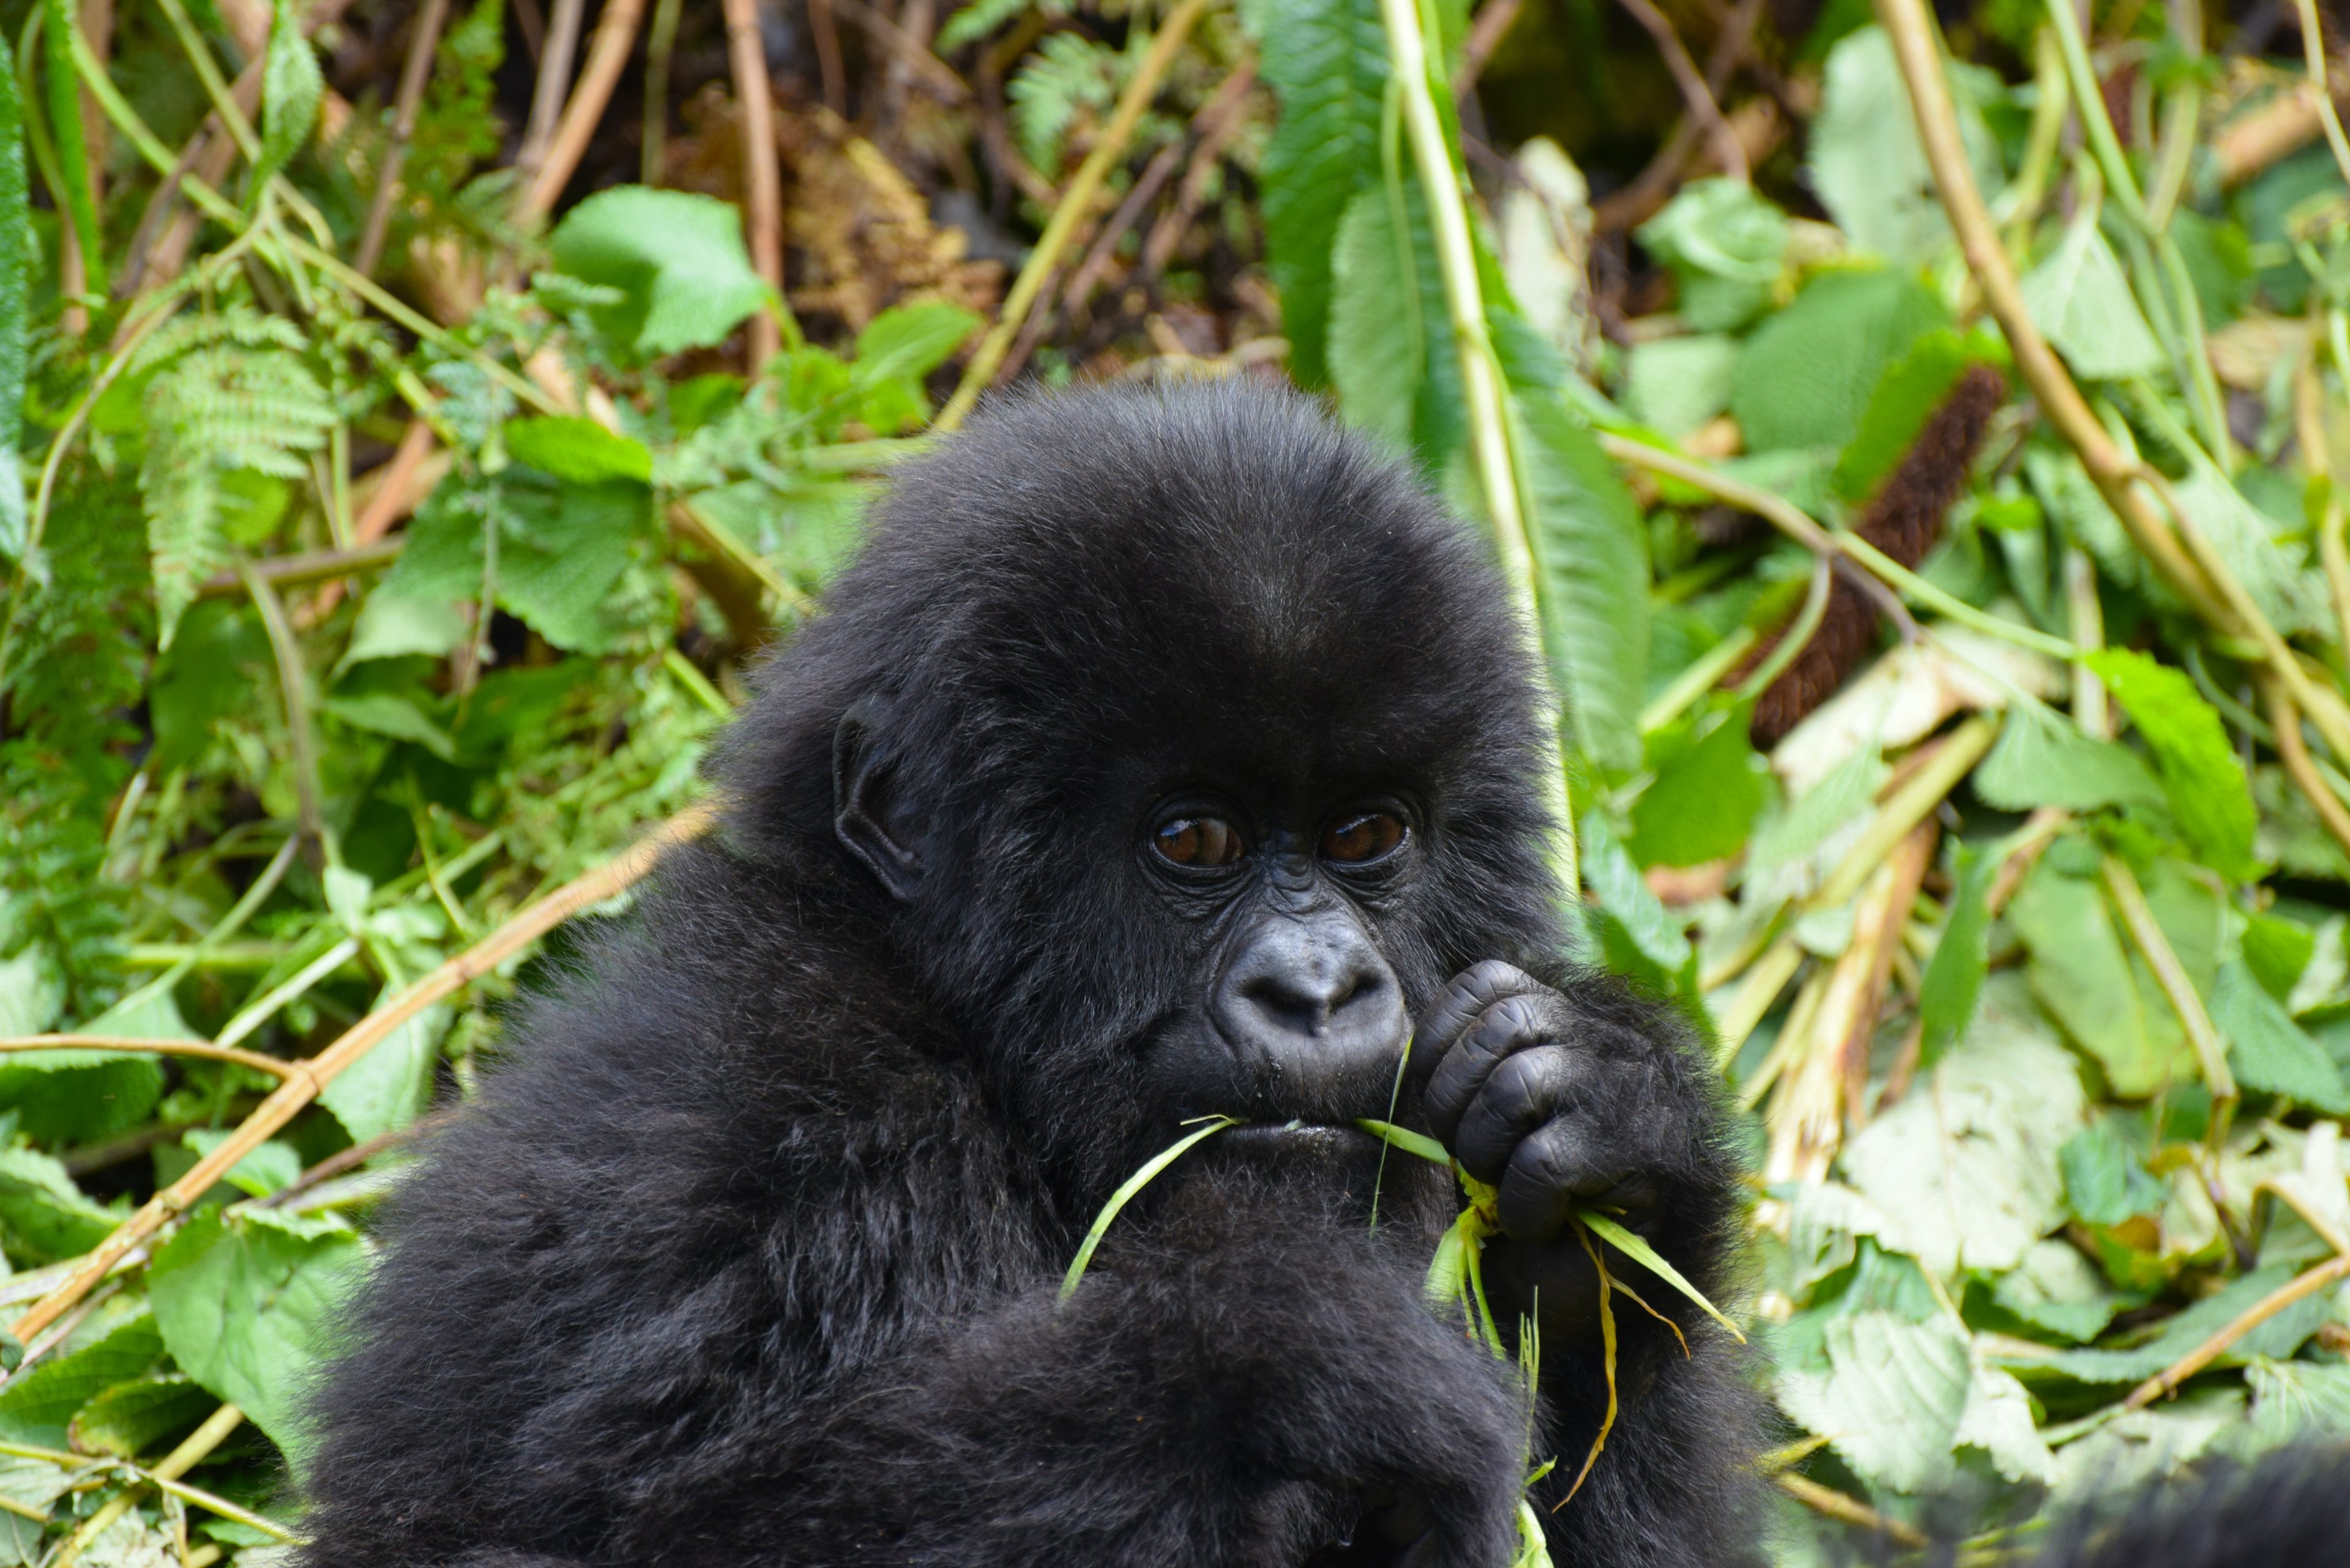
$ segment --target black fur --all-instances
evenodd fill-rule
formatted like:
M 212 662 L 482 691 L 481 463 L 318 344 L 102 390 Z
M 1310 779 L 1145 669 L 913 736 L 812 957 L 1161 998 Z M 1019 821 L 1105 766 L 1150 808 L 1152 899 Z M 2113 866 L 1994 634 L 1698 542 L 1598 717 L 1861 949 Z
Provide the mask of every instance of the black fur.
M 1194 1111 L 1139 1094 L 1138 1060 L 1196 1006 L 1218 940 L 1145 887 L 1138 813 L 1167 778 L 1204 779 L 1270 798 L 1390 783 L 1425 804 L 1409 877 L 1360 898 L 1360 915 L 1415 1012 L 1470 963 L 1503 958 L 1554 988 L 1616 1085 L 1589 1124 L 1666 1194 L 1642 1225 L 1699 1283 L 1721 1288 L 1736 1192 L 1708 1072 L 1659 1012 L 1567 966 L 1541 846 L 1543 742 L 1522 639 L 1482 552 L 1411 481 L 1292 394 L 1227 387 L 1087 392 L 1002 404 L 898 480 L 864 552 L 766 678 L 718 762 L 722 828 L 664 862 L 631 919 L 594 936 L 579 969 L 513 1020 L 511 1062 L 431 1148 L 396 1201 L 353 1347 L 323 1396 L 308 1561 L 319 1568 L 400 1564 L 1249 1563 L 1396 1561 L 1497 1568 L 1509 1558 L 1529 1428 L 1516 1376 L 1420 1300 L 1420 1276 L 1459 1200 L 1443 1171 L 1406 1157 L 1255 1158 L 1211 1138 L 1121 1217 L 1078 1293 L 1056 1307 L 1058 1278 L 1099 1204 Z M 1560 1568 L 1678 1568 L 1743 1557 L 1752 1405 L 1726 1347 L 1650 1280 L 1646 1297 L 1684 1323 L 1692 1360 L 1635 1309 L 1621 1311 L 1623 1414 L 1582 1494 L 1551 1513 L 1595 1432 L 1605 1396 L 1596 1341 L 1547 1335 L 1534 1457 L 1562 1461 L 1537 1493 Z M 893 900 L 836 832 L 835 736 L 858 704 L 897 736 L 892 789 L 920 804 L 925 898 Z

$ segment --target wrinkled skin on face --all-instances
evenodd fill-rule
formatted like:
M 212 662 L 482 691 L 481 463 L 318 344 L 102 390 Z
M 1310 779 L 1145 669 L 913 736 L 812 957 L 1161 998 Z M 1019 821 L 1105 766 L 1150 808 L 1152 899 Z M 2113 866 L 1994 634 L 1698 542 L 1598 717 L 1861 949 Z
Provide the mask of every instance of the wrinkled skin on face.
M 1394 467 L 1293 395 L 1234 386 L 1111 389 L 1003 405 L 895 479 L 865 551 L 772 670 L 717 763 L 722 828 L 666 863 L 635 913 L 513 1023 L 510 1064 L 436 1142 L 394 1206 L 349 1355 L 323 1397 L 311 1564 L 446 1563 L 1418 1564 L 1495 1568 L 1513 1552 L 1528 1463 L 1587 1449 L 1606 1404 L 1591 1264 L 1565 1219 L 1579 1201 L 1616 1208 L 1701 1289 L 1724 1287 L 1737 1187 L 1711 1075 L 1673 1017 L 1569 961 L 1544 852 L 1544 736 L 1524 639 L 1479 542 Z M 1648 1293 L 1689 1335 L 1619 1320 L 1623 1416 L 1574 1504 L 1548 1480 L 1533 1497 L 1561 1568 L 1743 1562 L 1752 1405 L 1728 1347 L 1669 1296 Z M 1392 1151 L 1356 1125 L 1367 1117 L 1423 1130 L 1501 1192 L 1503 1231 L 1485 1257 L 1495 1317 L 1542 1332 L 1539 1390 L 1425 1302 L 1423 1274 L 1461 1199 L 1449 1171 Z M 1113 1189 L 1203 1116 L 1239 1119 L 1177 1162 L 1120 1215 L 1073 1297 L 1057 1289 L 1078 1240 Z

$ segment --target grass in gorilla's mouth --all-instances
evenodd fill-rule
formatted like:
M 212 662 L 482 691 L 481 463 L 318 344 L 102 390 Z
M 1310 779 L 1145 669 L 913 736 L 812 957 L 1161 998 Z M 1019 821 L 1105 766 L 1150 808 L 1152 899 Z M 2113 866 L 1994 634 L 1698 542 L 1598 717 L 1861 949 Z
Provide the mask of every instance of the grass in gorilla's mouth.
M 1187 1152 L 1214 1135 L 1234 1127 L 1279 1134 L 1342 1136 L 1357 1129 L 1391 1147 L 1451 1168 L 1463 1191 L 1465 1206 L 1440 1241 L 1423 1286 L 1432 1305 L 1461 1313 L 1466 1328 L 1500 1359 L 1511 1360 L 1509 1346 L 1493 1318 L 1484 1287 L 1481 1256 L 1489 1239 L 1500 1233 L 1497 1189 L 1467 1174 L 1436 1139 L 1380 1119 L 1361 1118 L 1350 1128 L 1321 1123 L 1251 1124 L 1230 1115 L 1197 1118 L 1191 1131 L 1147 1161 L 1111 1195 L 1088 1230 L 1065 1275 L 1059 1294 L 1065 1302 L 1076 1292 L 1099 1243 L 1118 1214 L 1143 1188 Z M 1572 1500 L 1597 1461 L 1617 1415 L 1617 1334 L 1611 1297 L 1620 1293 L 1671 1330 L 1686 1355 L 1688 1344 L 1678 1324 L 1650 1305 L 1607 1268 L 1599 1242 L 1607 1242 L 1667 1282 L 1744 1343 L 1739 1328 L 1643 1239 L 1596 1206 L 1580 1205 L 1568 1220 L 1597 1273 L 1603 1360 L 1608 1398 L 1601 1424 L 1573 1484 L 1554 1511 Z M 1520 1546 L 1508 1568 L 1551 1568 L 1543 1526 L 1530 1501 L 1520 1501 Z M 1532 1317 L 1521 1317 L 1517 1358 L 1524 1376 L 1530 1405 L 1539 1375 L 1539 1334 Z M 1524 1485 L 1530 1489 L 1554 1469 L 1555 1457 L 1530 1469 Z M 1372 1223 L 1377 1224 L 1378 1189 L 1374 1186 Z

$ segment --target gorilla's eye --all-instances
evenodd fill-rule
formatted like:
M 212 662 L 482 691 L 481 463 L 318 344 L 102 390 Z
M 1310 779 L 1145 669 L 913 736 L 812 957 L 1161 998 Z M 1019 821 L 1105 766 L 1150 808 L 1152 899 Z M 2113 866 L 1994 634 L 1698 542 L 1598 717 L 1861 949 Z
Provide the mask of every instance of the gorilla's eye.
M 1323 858 L 1343 864 L 1358 864 L 1378 859 L 1395 848 L 1405 836 L 1405 826 L 1396 815 L 1383 812 L 1371 812 L 1343 818 L 1326 829 L 1319 845 Z
M 1183 867 L 1215 867 L 1229 866 L 1241 858 L 1244 851 L 1240 833 L 1228 822 L 1211 815 L 1174 819 L 1156 829 L 1151 841 L 1152 848 L 1164 860 Z

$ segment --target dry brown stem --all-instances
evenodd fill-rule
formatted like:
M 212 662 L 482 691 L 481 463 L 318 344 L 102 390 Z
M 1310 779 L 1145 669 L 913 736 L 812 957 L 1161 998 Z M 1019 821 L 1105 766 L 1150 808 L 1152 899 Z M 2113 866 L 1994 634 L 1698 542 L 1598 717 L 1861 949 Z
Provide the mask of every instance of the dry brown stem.
M 353 265 L 359 273 L 371 275 L 379 260 L 405 159 L 413 135 L 419 106 L 432 72 L 435 52 L 447 11 L 447 0 L 423 0 L 411 23 L 411 36 L 397 94 L 393 122 Z
M 1723 171 L 1742 183 L 1752 179 L 1743 148 L 1723 114 L 1706 78 L 1700 75 L 1670 21 L 1650 0 L 1620 0 L 1625 8 L 1656 42 L 1692 120 L 1706 136 Z
M 1793 1471 L 1783 1471 L 1773 1478 L 1779 1486 L 1809 1508 L 1826 1516 L 1880 1533 L 1906 1547 L 1921 1548 L 1928 1544 L 1928 1538 L 1910 1525 L 1887 1516 L 1852 1498 Z
M 743 116 L 742 136 L 750 245 L 754 270 L 780 295 L 783 288 L 781 188 L 771 92 L 755 0 L 723 0 L 727 39 L 736 98 Z M 779 330 L 772 312 L 762 310 L 752 317 L 747 329 L 748 362 L 754 375 L 759 373 L 779 348 Z
M 860 0 L 831 0 L 835 11 L 862 27 L 871 38 L 892 56 L 894 67 L 902 68 L 910 78 L 920 80 L 939 99 L 952 104 L 966 102 L 973 96 L 968 84 L 911 33 Z
M 321 550 L 276 556 L 250 563 L 252 575 L 274 587 L 289 587 L 339 578 L 390 563 L 399 554 L 404 541 L 391 539 L 348 550 Z M 198 590 L 200 597 L 212 597 L 246 591 L 244 578 L 234 571 L 224 571 L 206 579 Z
M 1515 22 L 1522 10 L 1523 0 L 1490 0 L 1474 16 L 1463 41 L 1461 62 L 1450 87 L 1456 100 L 1465 99 L 1472 92 L 1483 68 L 1495 48 Z
M 642 13 L 642 0 L 607 0 L 586 62 L 542 166 L 528 185 L 516 210 L 517 219 L 527 223 L 548 213 L 575 172 L 627 62 Z
M 825 106 L 835 114 L 845 119 L 847 113 L 846 78 L 831 0 L 806 0 L 807 21 L 818 60 L 820 88 Z
M 536 52 L 537 67 L 532 100 L 515 167 L 526 185 L 536 178 L 551 147 L 567 90 L 584 14 L 584 0 L 556 0 L 542 47 Z
M 2137 1410 L 2176 1391 L 2184 1382 L 2212 1363 L 2245 1335 L 2281 1311 L 2329 1284 L 2350 1275 L 2350 1253 L 2344 1253 L 2309 1269 L 2238 1315 L 2169 1367 L 2135 1388 L 2121 1404 L 2124 1410 Z
M 702 833 L 712 817 L 707 805 L 682 812 L 626 852 L 519 911 L 494 932 L 364 1018 L 280 1085 L 234 1132 L 169 1188 L 158 1192 L 81 1260 L 62 1281 L 11 1326 L 19 1341 L 27 1340 L 74 1305 L 128 1254 L 182 1213 L 238 1162 L 308 1106 L 324 1086 L 421 1011 L 453 994 L 518 953 L 571 916 L 623 892 L 646 874 L 665 851 Z
M 1173 206 L 1157 220 L 1143 244 L 1138 265 L 1144 277 L 1154 276 L 1164 271 L 1182 236 L 1205 199 L 1207 184 L 1215 172 L 1231 139 L 1247 120 L 1243 112 L 1249 92 L 1257 78 L 1257 65 L 1253 56 L 1234 69 L 1194 118 L 1193 130 L 1199 134 Z

